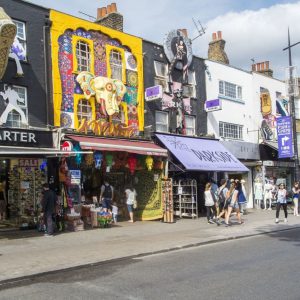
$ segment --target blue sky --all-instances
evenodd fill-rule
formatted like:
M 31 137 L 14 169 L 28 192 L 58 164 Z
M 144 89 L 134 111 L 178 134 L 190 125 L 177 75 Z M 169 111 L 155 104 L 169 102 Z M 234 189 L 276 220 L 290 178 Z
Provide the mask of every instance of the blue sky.
M 288 62 L 287 54 L 282 51 L 287 42 L 287 29 L 290 25 L 292 43 L 300 41 L 300 28 L 299 24 L 300 8 L 300 1 L 286 0 L 179 0 L 79 0 L 27 0 L 30 2 L 58 10 L 86 19 L 89 17 L 79 14 L 79 10 L 89 15 L 96 16 L 97 8 L 106 6 L 113 2 L 117 3 L 118 11 L 124 15 L 124 31 L 161 44 L 164 36 L 170 29 L 187 28 L 191 39 L 197 35 L 192 19 L 200 20 L 207 29 L 205 35 L 197 39 L 193 44 L 193 50 L 195 54 L 205 58 L 207 54 L 208 44 L 214 31 L 221 30 L 226 41 L 226 50 L 231 64 L 235 66 L 250 70 L 251 61 L 252 57 L 258 62 L 269 60 L 275 76 L 284 79 L 284 69 Z M 293 60 L 300 74 L 300 46 L 293 48 Z

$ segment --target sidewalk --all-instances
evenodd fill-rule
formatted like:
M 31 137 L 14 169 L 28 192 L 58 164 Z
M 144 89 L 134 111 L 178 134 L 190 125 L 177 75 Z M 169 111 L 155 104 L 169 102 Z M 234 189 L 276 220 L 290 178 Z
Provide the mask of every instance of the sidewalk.
M 288 223 L 274 224 L 275 211 L 259 211 L 253 210 L 244 216 L 245 224 L 238 225 L 233 217 L 233 226 L 229 227 L 209 225 L 204 217 L 196 220 L 183 219 L 171 224 L 162 223 L 157 221 L 129 223 L 123 222 L 109 229 L 97 229 L 71 233 L 66 232 L 53 237 L 33 236 L 29 233 L 23 232 L 14 235 L 10 234 L 4 235 L 0 232 L 0 281 L 52 271 L 127 257 L 164 251 L 169 251 L 176 248 L 189 247 L 203 244 L 237 238 L 286 229 L 300 227 L 300 219 L 289 214 Z M 283 217 L 283 210 L 280 215 Z

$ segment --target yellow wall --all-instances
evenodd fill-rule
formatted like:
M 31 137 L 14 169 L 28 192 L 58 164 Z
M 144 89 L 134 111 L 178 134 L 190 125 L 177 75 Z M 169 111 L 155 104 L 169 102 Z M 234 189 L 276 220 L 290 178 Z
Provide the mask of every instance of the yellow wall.
M 62 85 L 59 71 L 58 56 L 59 47 L 58 40 L 61 35 L 68 29 L 75 30 L 79 28 L 83 28 L 88 31 L 91 30 L 99 31 L 107 35 L 113 39 L 118 39 L 123 46 L 127 46 L 135 57 L 137 61 L 138 83 L 138 110 L 139 130 L 144 131 L 144 96 L 143 73 L 142 39 L 125 33 L 121 32 L 78 18 L 54 10 L 50 10 L 50 18 L 52 22 L 51 31 L 52 65 L 53 71 L 52 75 L 53 79 L 53 92 L 54 114 L 54 126 L 60 126 L 60 118 L 62 98 Z

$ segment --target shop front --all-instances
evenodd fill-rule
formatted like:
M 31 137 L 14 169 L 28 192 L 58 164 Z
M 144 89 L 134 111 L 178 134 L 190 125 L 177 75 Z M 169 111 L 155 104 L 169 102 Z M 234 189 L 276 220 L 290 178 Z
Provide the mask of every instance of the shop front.
M 0 135 L 1 144 L 0 149 L 0 193 L 1 197 L 0 202 L 1 211 L 0 230 L 13 227 L 20 228 L 32 228 L 36 226 L 40 210 L 40 203 L 43 183 L 51 181 L 54 178 L 53 165 L 56 156 L 62 153 L 54 147 L 53 138 L 54 133 L 49 131 L 5 128 L 0 128 Z
M 92 225 L 93 221 L 88 218 L 92 216 L 92 213 L 86 213 L 89 207 L 91 211 L 102 205 L 100 201 L 100 191 L 105 179 L 107 179 L 114 190 L 113 201 L 118 208 L 118 214 L 119 220 L 128 220 L 128 215 L 125 197 L 125 189 L 132 187 L 137 191 L 137 207 L 134 212 L 135 220 L 150 220 L 161 219 L 163 214 L 162 201 L 162 180 L 165 175 L 165 171 L 167 151 L 151 142 L 138 139 L 112 138 L 70 134 L 65 134 L 63 140 L 72 144 L 75 157 L 61 158 L 60 165 L 60 174 L 59 178 L 62 188 L 63 201 L 66 214 L 70 214 L 70 212 L 75 210 L 86 224 L 85 226 Z
M 189 137 L 185 137 L 177 135 L 160 134 L 156 134 L 157 139 L 169 150 L 172 156 L 169 162 L 169 175 L 172 179 L 173 183 L 173 196 L 174 214 L 180 217 L 198 217 L 198 213 L 201 212 L 204 205 L 204 200 L 203 196 L 205 184 L 215 175 L 219 173 L 224 175 L 224 173 L 233 174 L 243 174 L 249 171 L 240 161 L 217 140 Z

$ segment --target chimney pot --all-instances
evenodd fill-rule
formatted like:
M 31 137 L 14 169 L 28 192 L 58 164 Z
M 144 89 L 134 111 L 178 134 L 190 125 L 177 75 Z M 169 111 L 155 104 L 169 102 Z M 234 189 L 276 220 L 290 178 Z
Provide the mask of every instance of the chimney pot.
M 110 14 L 112 12 L 111 9 L 111 5 L 107 5 L 107 14 Z
M 217 34 L 214 32 L 212 35 L 212 39 L 214 42 L 217 38 Z
M 116 3 L 112 3 L 111 6 L 111 12 L 117 12 L 117 7 Z
M 222 40 L 222 31 L 218 31 L 217 33 L 219 41 L 221 38 Z
M 263 61 L 261 64 L 261 71 L 264 71 L 265 69 L 265 63 Z
M 269 61 L 266 61 L 265 64 L 265 69 L 268 70 L 270 69 L 269 65 Z
M 260 63 L 257 63 L 256 65 L 256 69 L 259 73 L 260 69 Z
M 97 19 L 100 19 L 102 16 L 102 8 L 97 8 Z
M 102 17 L 105 17 L 107 14 L 107 9 L 108 8 L 104 7 L 102 9 Z

